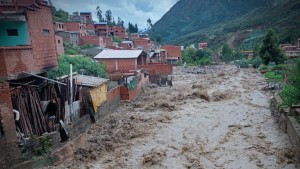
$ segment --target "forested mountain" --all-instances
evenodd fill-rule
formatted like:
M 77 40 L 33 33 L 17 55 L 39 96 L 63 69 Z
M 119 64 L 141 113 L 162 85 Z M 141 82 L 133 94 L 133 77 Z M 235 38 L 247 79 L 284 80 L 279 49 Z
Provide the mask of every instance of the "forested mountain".
M 279 32 L 281 40 L 291 43 L 295 40 L 294 36 L 300 36 L 300 32 L 299 28 L 300 24 L 300 0 L 213 0 L 180 0 L 157 22 L 149 32 L 149 33 L 153 38 L 161 37 L 162 43 L 168 43 L 186 45 L 199 42 L 200 41 L 207 41 L 216 46 L 222 43 L 229 42 L 229 44 L 235 47 L 242 45 L 246 48 L 252 45 L 247 43 L 258 40 L 263 34 L 265 28 L 272 27 Z

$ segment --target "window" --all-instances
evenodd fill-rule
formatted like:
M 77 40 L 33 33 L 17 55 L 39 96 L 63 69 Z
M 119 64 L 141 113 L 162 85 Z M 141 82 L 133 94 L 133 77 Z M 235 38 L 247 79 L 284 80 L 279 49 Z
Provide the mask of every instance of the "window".
M 16 29 L 7 29 L 7 35 L 10 36 L 18 36 L 18 30 Z
M 48 36 L 50 33 L 50 31 L 46 29 L 43 29 L 43 35 Z
M 62 27 L 63 30 L 63 26 L 64 26 L 63 24 L 61 25 Z
M 60 43 L 60 40 L 58 40 L 58 43 Z

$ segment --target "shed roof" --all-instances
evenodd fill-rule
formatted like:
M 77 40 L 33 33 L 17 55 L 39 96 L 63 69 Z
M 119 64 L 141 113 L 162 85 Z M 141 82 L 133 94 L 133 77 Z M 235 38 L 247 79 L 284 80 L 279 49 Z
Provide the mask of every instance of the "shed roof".
M 94 57 L 96 59 L 114 59 L 121 58 L 119 59 L 126 58 L 124 59 L 133 58 L 138 58 L 143 52 L 143 50 L 104 50 Z
M 77 79 L 77 84 L 85 86 L 94 87 L 99 86 L 109 81 L 109 79 L 106 79 L 97 77 L 82 75 L 76 75 L 73 77 Z
M 107 25 L 107 22 L 95 22 L 97 23 L 93 23 L 96 25 Z

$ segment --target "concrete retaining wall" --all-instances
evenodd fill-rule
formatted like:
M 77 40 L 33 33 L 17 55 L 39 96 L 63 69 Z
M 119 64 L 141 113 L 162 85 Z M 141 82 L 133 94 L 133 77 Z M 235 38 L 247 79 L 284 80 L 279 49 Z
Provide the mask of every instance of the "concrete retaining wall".
M 298 166 L 300 163 L 300 126 L 298 122 L 296 121 L 295 117 L 291 116 L 288 116 L 287 121 L 287 132 L 294 147 L 295 154 L 296 156 Z

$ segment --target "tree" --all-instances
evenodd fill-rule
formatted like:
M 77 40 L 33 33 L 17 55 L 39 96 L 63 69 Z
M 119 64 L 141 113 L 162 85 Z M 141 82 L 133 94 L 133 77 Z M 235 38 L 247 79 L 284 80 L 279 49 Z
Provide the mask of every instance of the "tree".
M 139 31 L 138 28 L 137 24 L 135 24 L 134 29 L 134 33 L 137 33 Z
M 257 43 L 256 43 L 253 50 L 253 57 L 256 58 L 254 57 L 259 57 L 260 43 L 261 42 Z
M 112 12 L 109 10 L 107 10 L 105 14 L 105 16 L 106 20 L 109 25 L 112 24 Z
M 96 14 L 99 22 L 103 22 L 104 20 L 102 14 L 102 12 L 99 6 L 97 6 L 96 9 Z
M 147 21 L 148 30 L 149 28 L 150 30 L 153 26 L 151 19 L 149 18 Z
M 116 26 L 116 23 L 114 17 L 113 17 L 112 21 L 112 25 L 115 26 Z
M 120 26 L 124 27 L 124 22 L 119 16 L 117 20 L 117 25 Z
M 286 59 L 285 55 L 283 53 L 279 47 L 278 40 L 278 38 L 275 31 L 273 29 L 269 29 L 264 36 L 262 45 L 259 51 L 259 54 L 262 59 L 264 64 L 266 65 L 270 63 L 270 62 L 274 62 L 277 64 L 283 63 Z
M 133 25 L 133 24 L 129 22 L 128 24 L 128 28 L 127 31 L 131 33 L 138 33 L 138 29 L 137 24 Z
M 227 43 L 223 45 L 221 55 L 222 53 L 222 60 L 226 62 L 228 62 L 232 60 L 233 54 L 232 50 Z

